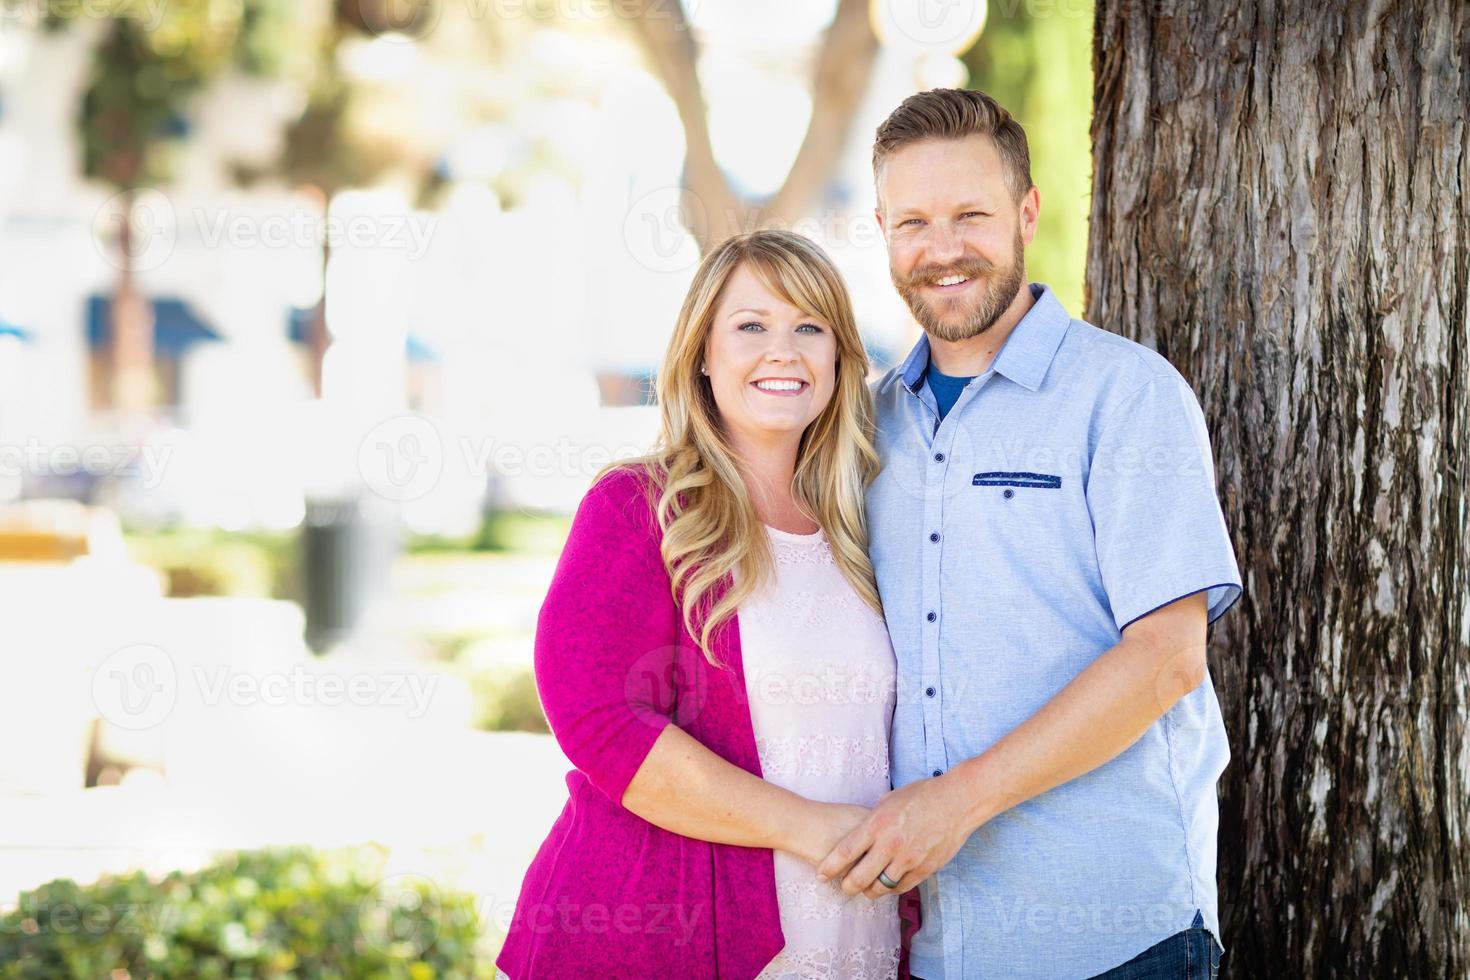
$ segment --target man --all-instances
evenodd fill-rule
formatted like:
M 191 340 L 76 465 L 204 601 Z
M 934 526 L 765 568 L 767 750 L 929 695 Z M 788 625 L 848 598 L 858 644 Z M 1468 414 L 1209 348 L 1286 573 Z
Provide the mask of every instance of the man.
M 1024 132 L 1003 108 L 981 92 L 940 89 L 911 96 L 879 128 L 874 150 L 877 214 L 888 247 L 893 280 L 925 332 L 906 360 L 876 383 L 878 446 L 885 467 L 867 496 L 871 549 L 901 676 L 890 748 L 894 788 L 818 868 L 852 894 L 919 888 L 923 924 L 913 939 L 909 969 L 922 980 L 982 977 L 1211 977 L 1222 953 L 1216 904 L 1217 781 L 1230 755 L 1206 661 L 1206 630 L 1241 594 L 1240 577 L 1215 490 L 1211 454 L 1200 405 L 1180 375 L 1158 353 L 1068 316 L 1049 288 L 1026 282 L 1023 251 L 1034 235 L 1039 208 Z

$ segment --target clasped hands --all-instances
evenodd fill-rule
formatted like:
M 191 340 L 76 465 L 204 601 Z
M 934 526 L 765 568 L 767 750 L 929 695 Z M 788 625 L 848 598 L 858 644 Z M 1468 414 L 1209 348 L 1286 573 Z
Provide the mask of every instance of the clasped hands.
M 855 805 L 816 804 L 808 825 L 799 835 L 795 853 L 816 865 L 819 881 L 837 880 L 847 895 L 863 894 L 873 899 L 910 890 L 942 867 L 955 855 L 974 828 L 966 826 L 966 806 L 954 786 L 938 777 L 913 783 L 885 794 L 872 809 Z M 891 889 L 877 879 L 881 871 L 898 884 Z

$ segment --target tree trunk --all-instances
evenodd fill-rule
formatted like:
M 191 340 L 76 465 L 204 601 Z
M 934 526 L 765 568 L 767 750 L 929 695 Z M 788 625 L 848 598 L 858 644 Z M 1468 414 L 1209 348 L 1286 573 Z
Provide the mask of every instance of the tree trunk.
M 330 263 L 330 243 L 328 235 L 323 237 L 321 263 L 323 288 L 321 297 L 313 310 L 306 340 L 310 361 L 310 371 L 314 397 L 320 400 L 323 396 L 323 372 L 325 355 L 332 342 L 327 325 L 327 274 Z M 323 222 L 328 217 L 331 195 L 324 193 Z
M 1233 751 L 1221 788 L 1220 877 L 1226 965 L 1231 976 L 1459 977 L 1470 973 L 1467 692 L 1470 675 L 1470 306 L 1470 208 L 1464 195 L 1470 175 L 1470 6 L 1462 0 L 1359 3 L 1252 0 L 1099 0 L 1095 23 L 1094 180 L 1088 267 L 1089 320 L 1159 349 L 1192 381 L 1209 417 L 1222 499 L 1246 584 L 1246 596 L 1212 631 L 1211 662 Z
M 789 228 L 804 217 L 836 164 L 865 89 L 878 46 L 869 23 L 868 0 L 840 0 L 817 54 L 812 89 L 812 116 L 791 170 L 779 191 L 763 206 L 751 206 L 737 198 L 715 158 L 708 129 L 706 108 L 697 73 L 698 49 L 680 0 L 652 0 L 630 24 L 676 107 L 685 133 L 684 213 L 702 253 L 731 235 L 767 227 Z
M 136 193 L 128 191 L 122 201 L 123 214 L 119 223 L 117 287 L 110 307 L 108 363 L 110 368 L 109 397 L 110 407 L 126 414 L 146 413 L 155 406 L 157 399 L 154 377 L 154 321 L 152 304 L 139 288 L 134 267 L 135 251 L 145 245 L 135 240 L 133 210 L 136 203 Z

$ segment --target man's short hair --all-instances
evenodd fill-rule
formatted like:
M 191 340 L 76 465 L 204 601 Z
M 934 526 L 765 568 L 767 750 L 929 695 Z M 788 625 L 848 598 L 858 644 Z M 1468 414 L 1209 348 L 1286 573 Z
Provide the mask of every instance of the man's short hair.
M 910 95 L 878 126 L 873 151 L 873 171 L 876 185 L 886 159 L 901 147 L 929 139 L 959 139 L 975 135 L 987 136 L 996 148 L 1003 165 L 1007 182 L 1017 200 L 1032 186 L 1027 139 L 1024 130 L 1005 108 L 984 92 L 964 89 L 937 88 Z

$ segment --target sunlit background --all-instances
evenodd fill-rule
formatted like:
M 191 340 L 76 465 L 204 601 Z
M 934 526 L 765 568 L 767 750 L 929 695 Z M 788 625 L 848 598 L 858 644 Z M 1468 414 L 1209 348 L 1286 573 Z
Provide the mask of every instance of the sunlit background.
M 1091 3 L 906 0 L 438 0 L 0 0 L 0 976 L 273 975 L 487 976 L 526 865 L 564 800 L 565 763 L 545 728 L 529 669 L 533 623 L 575 503 L 604 463 L 646 449 L 657 426 L 649 389 L 701 248 L 728 231 L 774 223 L 815 237 L 842 268 L 876 366 L 902 358 L 918 331 L 890 284 L 869 172 L 873 129 L 907 94 L 936 85 L 985 88 L 1027 126 L 1043 215 L 1027 268 L 1080 316 L 1090 163 Z

